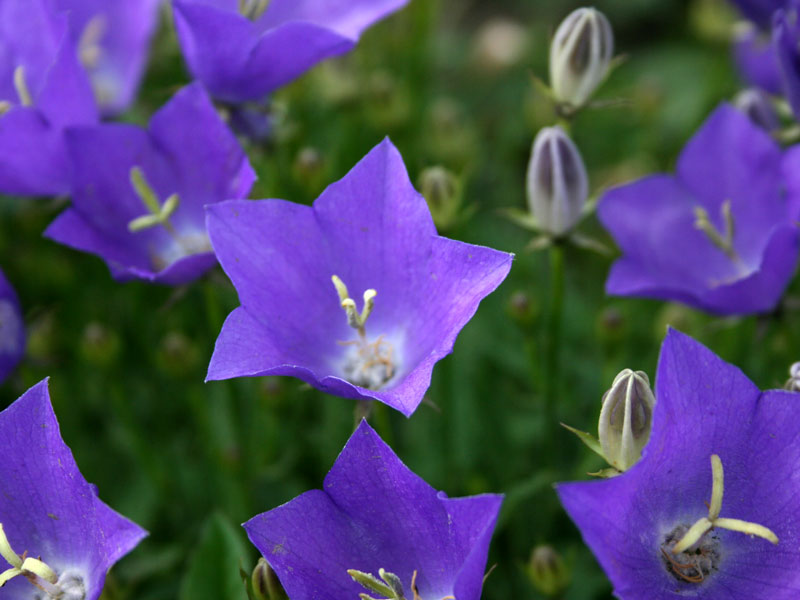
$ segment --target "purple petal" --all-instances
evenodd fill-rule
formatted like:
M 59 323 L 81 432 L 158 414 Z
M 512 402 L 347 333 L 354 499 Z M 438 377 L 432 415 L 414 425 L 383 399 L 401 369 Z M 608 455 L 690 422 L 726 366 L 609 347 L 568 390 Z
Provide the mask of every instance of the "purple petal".
M 787 3 L 787 9 L 776 14 L 773 29 L 773 47 L 779 65 L 784 94 L 788 101 L 796 118 L 800 120 L 800 20 L 800 2 L 795 1 Z
M 284 505 L 255 517 L 245 524 L 249 537 L 275 569 L 290 597 L 336 600 L 365 591 L 346 574 L 348 568 L 377 574 L 383 568 L 398 575 L 408 590 L 415 569 L 421 596 L 437 598 L 456 593 L 460 600 L 479 599 L 487 548 L 501 502 L 500 496 L 481 496 L 452 500 L 437 492 L 409 470 L 366 423 L 362 422 L 342 452 L 325 480 L 324 491 L 312 490 Z
M 16 367 L 23 355 L 25 348 L 25 329 L 19 301 L 16 293 L 2 271 L 0 271 L 0 381 L 4 381 Z
M 733 51 L 736 64 L 744 80 L 749 84 L 760 88 L 776 96 L 782 93 L 782 84 L 780 68 L 774 46 L 770 38 L 755 27 L 749 27 L 738 34 L 734 42 Z

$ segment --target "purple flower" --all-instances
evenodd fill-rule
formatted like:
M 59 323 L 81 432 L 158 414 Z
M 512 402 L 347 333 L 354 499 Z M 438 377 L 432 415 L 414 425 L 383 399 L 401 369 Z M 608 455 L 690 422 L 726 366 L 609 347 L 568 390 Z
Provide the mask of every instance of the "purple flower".
M 786 0 L 730 0 L 737 7 L 744 17 L 752 21 L 763 28 L 768 28 L 771 22 L 774 13 L 786 4 Z
M 783 86 L 783 92 L 789 103 L 796 118 L 800 121 L 800 1 L 794 0 L 788 4 L 786 10 L 776 14 L 773 29 L 773 44 L 780 70 Z
M 73 205 L 61 214 L 44 233 L 47 237 L 77 249 L 97 254 L 105 259 L 115 278 L 122 281 L 136 278 L 172 285 L 184 283 L 197 277 L 216 263 L 205 229 L 204 205 L 228 199 L 245 197 L 252 185 L 255 175 L 242 149 L 218 115 L 200 84 L 192 84 L 176 94 L 174 98 L 154 115 L 147 131 L 125 123 L 75 129 L 68 132 L 67 141 L 74 168 Z
M 88 78 L 77 61 L 76 50 L 69 38 L 66 19 L 50 10 L 46 0 L 4 0 L 0 5 L 0 193 L 27 196 L 67 194 L 69 190 L 69 165 L 63 137 L 65 127 L 95 123 L 97 119 L 97 111 Z
M 794 600 L 800 596 L 800 493 L 796 468 L 800 460 L 800 440 L 795 427 L 800 413 L 796 394 L 783 391 L 760 392 L 743 373 L 685 335 L 670 330 L 663 345 L 658 370 L 652 435 L 640 462 L 622 475 L 601 481 L 562 484 L 557 487 L 561 501 L 609 577 L 620 600 L 665 600 L 690 596 L 699 600 Z
M 316 600 L 340 600 L 368 592 L 370 596 L 442 599 L 479 600 L 489 544 L 503 496 L 483 495 L 452 499 L 434 489 L 407 468 L 365 421 L 361 422 L 325 479 L 322 490 L 311 490 L 283 505 L 253 518 L 244 525 L 250 539 L 274 569 L 290 598 L 312 598 Z M 391 595 L 396 589 L 400 596 Z
M 798 229 L 796 221 L 800 212 L 800 153 L 795 150 L 783 154 L 767 133 L 730 106 L 723 105 L 714 112 L 684 149 L 678 161 L 676 176 L 656 175 L 608 191 L 598 205 L 598 217 L 616 240 L 624 255 L 612 266 L 606 285 L 608 294 L 676 300 L 716 314 L 743 314 L 769 311 L 775 307 L 795 270 L 798 252 Z
M 99 106 L 105 114 L 113 115 L 123 111 L 133 102 L 146 64 L 149 44 L 157 22 L 157 16 L 160 0 L 55 0 L 57 7 L 69 15 L 71 36 L 78 49 L 79 59 L 90 75 L 92 84 Z
M 781 73 L 774 45 L 769 36 L 754 26 L 748 24 L 738 30 L 733 47 L 734 58 L 742 77 L 748 84 L 762 89 L 772 94 L 778 95 L 782 93 L 783 87 Z
M 324 0 L 177 0 L 173 3 L 176 26 L 182 48 L 191 72 L 204 83 L 214 97 L 234 103 L 250 100 L 261 100 L 272 91 L 294 79 L 319 62 L 329 57 L 346 53 L 354 47 L 362 32 L 374 23 L 405 5 L 409 0 L 351 0 L 347 2 Z
M 146 534 L 139 526 L 118 514 L 99 499 L 95 488 L 82 477 L 69 449 L 60 436 L 59 427 L 51 405 L 46 380 L 36 385 L 0 414 L 0 437 L 3 441 L 4 458 L 0 469 L 0 561 L 8 563 L 7 568 L 0 567 L 0 580 L 6 584 L 1 595 L 5 598 L 20 598 L 72 600 L 96 600 L 101 594 L 106 574 L 113 564 L 135 547 Z
M 378 399 L 409 416 L 417 407 L 429 385 L 434 363 L 451 351 L 456 335 L 477 309 L 478 303 L 502 282 L 510 268 L 513 255 L 437 236 L 425 199 L 413 189 L 398 151 L 387 139 L 371 151 L 343 179 L 327 188 L 312 207 L 276 200 L 226 202 L 208 208 L 208 231 L 219 261 L 237 289 L 242 306 L 230 313 L 218 338 L 206 379 L 216 380 L 242 376 L 288 375 L 297 377 L 324 391 L 350 399 Z M 364 294 L 361 311 L 353 299 Z
M 18 364 L 23 354 L 25 347 L 25 331 L 19 301 L 16 293 L 4 274 L 0 270 L 0 381 L 5 380 Z

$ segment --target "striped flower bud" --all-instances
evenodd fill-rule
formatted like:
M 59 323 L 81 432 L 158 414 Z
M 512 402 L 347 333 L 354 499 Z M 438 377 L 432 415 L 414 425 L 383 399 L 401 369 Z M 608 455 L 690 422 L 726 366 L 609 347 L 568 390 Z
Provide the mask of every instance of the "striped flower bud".
M 610 390 L 604 395 L 599 423 L 599 439 L 606 461 L 620 471 L 625 471 L 632 467 L 641 457 L 642 450 L 649 440 L 655 399 L 647 376 L 644 372 L 625 369 L 617 375 Z
M 583 106 L 607 75 L 613 54 L 613 32 L 607 18 L 600 12 L 593 8 L 579 8 L 566 17 L 557 30 L 550 49 L 550 74 L 551 86 L 555 99 L 576 109 Z
M 733 103 L 736 108 L 749 117 L 754 124 L 769 132 L 779 130 L 781 125 L 779 116 L 768 95 L 763 91 L 757 88 L 749 88 L 739 92 L 734 99 Z
M 584 163 L 577 148 L 561 128 L 556 126 L 542 129 L 538 134 L 534 142 L 527 175 L 527 191 L 529 207 L 541 230 L 554 236 L 561 236 L 573 228 L 580 219 L 588 196 L 588 177 Z

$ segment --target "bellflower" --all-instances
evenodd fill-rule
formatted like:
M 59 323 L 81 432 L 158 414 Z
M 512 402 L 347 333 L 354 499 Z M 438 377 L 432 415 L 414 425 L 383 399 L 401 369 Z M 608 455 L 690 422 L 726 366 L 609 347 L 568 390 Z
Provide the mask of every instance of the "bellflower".
M 748 84 L 762 89 L 774 95 L 782 94 L 783 88 L 782 77 L 775 46 L 769 35 L 748 23 L 738 28 L 733 45 L 733 53 L 736 64 L 742 77 Z
M 82 477 L 69 449 L 60 436 L 59 427 L 51 405 L 46 380 L 36 385 L 0 414 L 0 437 L 3 441 L 4 458 L 0 468 L 0 561 L 8 564 L 0 569 L 0 584 L 5 585 L 0 595 L 4 598 L 29 598 L 43 600 L 96 600 L 101 594 L 106 574 L 113 564 L 135 547 L 146 534 L 139 526 L 118 514 L 99 499 L 95 488 Z
M 792 0 L 787 5 L 786 9 L 776 14 L 773 29 L 773 41 L 775 51 L 780 68 L 784 94 L 790 105 L 796 119 L 800 121 L 800 0 Z
M 20 361 L 25 347 L 25 331 L 19 301 L 16 293 L 4 274 L 0 270 L 0 381 L 4 381 Z
M 731 0 L 731 3 L 737 7 L 743 16 L 763 28 L 768 28 L 772 20 L 773 14 L 780 9 L 786 4 L 786 0 Z
M 311 490 L 283 505 L 253 518 L 244 525 L 250 539 L 274 569 L 289 597 L 298 599 L 333 600 L 356 598 L 361 594 L 376 598 L 442 600 L 479 600 L 489 544 L 503 496 L 489 494 L 462 498 L 450 498 L 434 489 L 407 468 L 366 422 L 362 421 L 325 478 L 322 490 Z
M 237 289 L 242 306 L 230 313 L 218 338 L 206 379 L 215 380 L 243 376 L 288 375 L 297 377 L 324 391 L 347 398 L 379 400 L 409 415 L 415 410 L 429 385 L 434 363 L 451 351 L 456 335 L 477 309 L 478 303 L 502 282 L 510 268 L 513 255 L 437 236 L 425 199 L 411 185 L 400 154 L 387 139 L 372 150 L 344 178 L 328 187 L 311 207 L 275 200 L 226 202 L 208 208 L 208 231 L 219 261 Z M 363 295 L 360 309 L 353 298 Z
M 800 411 L 796 395 L 786 391 L 761 391 L 738 370 L 689 337 L 671 330 L 663 343 L 658 367 L 652 436 L 639 463 L 621 475 L 601 481 L 563 484 L 557 487 L 561 501 L 609 577 L 620 600 L 665 600 L 688 596 L 700 600 L 793 600 L 800 597 L 800 493 L 796 468 L 800 457 L 800 438 L 795 430 Z
M 264 99 L 270 92 L 294 79 L 323 59 L 348 52 L 355 46 L 362 32 L 374 23 L 404 6 L 409 0 L 352 0 L 345 2 L 324 0 L 175 0 L 173 4 L 176 26 L 180 42 L 190 70 L 195 77 L 204 83 L 214 97 L 232 103 Z
M 27 196 L 67 194 L 69 190 L 69 164 L 62 134 L 68 126 L 91 124 L 97 121 L 97 111 L 89 80 L 77 60 L 76 49 L 69 38 L 66 18 L 53 12 L 47 0 L 3 0 L 0 4 L 0 193 Z
M 654 175 L 607 192 L 599 202 L 598 213 L 600 220 L 615 238 L 623 253 L 612 268 L 605 286 L 608 294 L 639 296 L 679 301 L 716 314 L 743 314 L 769 311 L 775 307 L 795 270 L 798 252 L 798 215 L 800 211 L 800 154 L 795 150 L 783 154 L 767 133 L 734 108 L 724 104 L 714 112 L 684 149 L 678 161 L 676 176 Z
M 147 61 L 148 47 L 157 23 L 157 13 L 161 0 L 55 0 L 55 5 L 69 16 L 71 36 L 78 49 L 79 59 L 89 74 L 99 106 L 105 114 L 113 115 L 123 111 L 133 102 Z
M 199 276 L 216 263 L 205 229 L 204 205 L 246 196 L 254 180 L 254 173 L 241 147 L 217 114 L 200 84 L 192 84 L 176 94 L 174 98 L 154 115 L 147 130 L 127 124 L 116 124 L 70 130 L 67 138 L 74 169 L 73 204 L 50 225 L 45 234 L 49 238 L 77 249 L 96 254 L 105 259 L 115 278 L 122 281 L 137 278 L 153 282 L 175 285 L 189 281 Z

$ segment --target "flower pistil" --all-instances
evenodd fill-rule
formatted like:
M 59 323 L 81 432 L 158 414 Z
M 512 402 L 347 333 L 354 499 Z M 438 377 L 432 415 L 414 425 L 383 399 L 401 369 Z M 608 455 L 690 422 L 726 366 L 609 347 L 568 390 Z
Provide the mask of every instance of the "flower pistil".
M 371 574 L 353 569 L 347 571 L 351 578 L 365 588 L 373 592 L 380 594 L 383 598 L 379 599 L 364 593 L 359 594 L 360 600 L 406 600 L 404 588 L 400 579 L 398 576 L 381 568 L 379 571 L 380 580 Z M 412 575 L 411 585 L 413 596 L 411 600 L 422 600 L 416 584 L 417 572 L 415 569 Z M 454 595 L 448 595 L 440 600 L 456 600 Z

